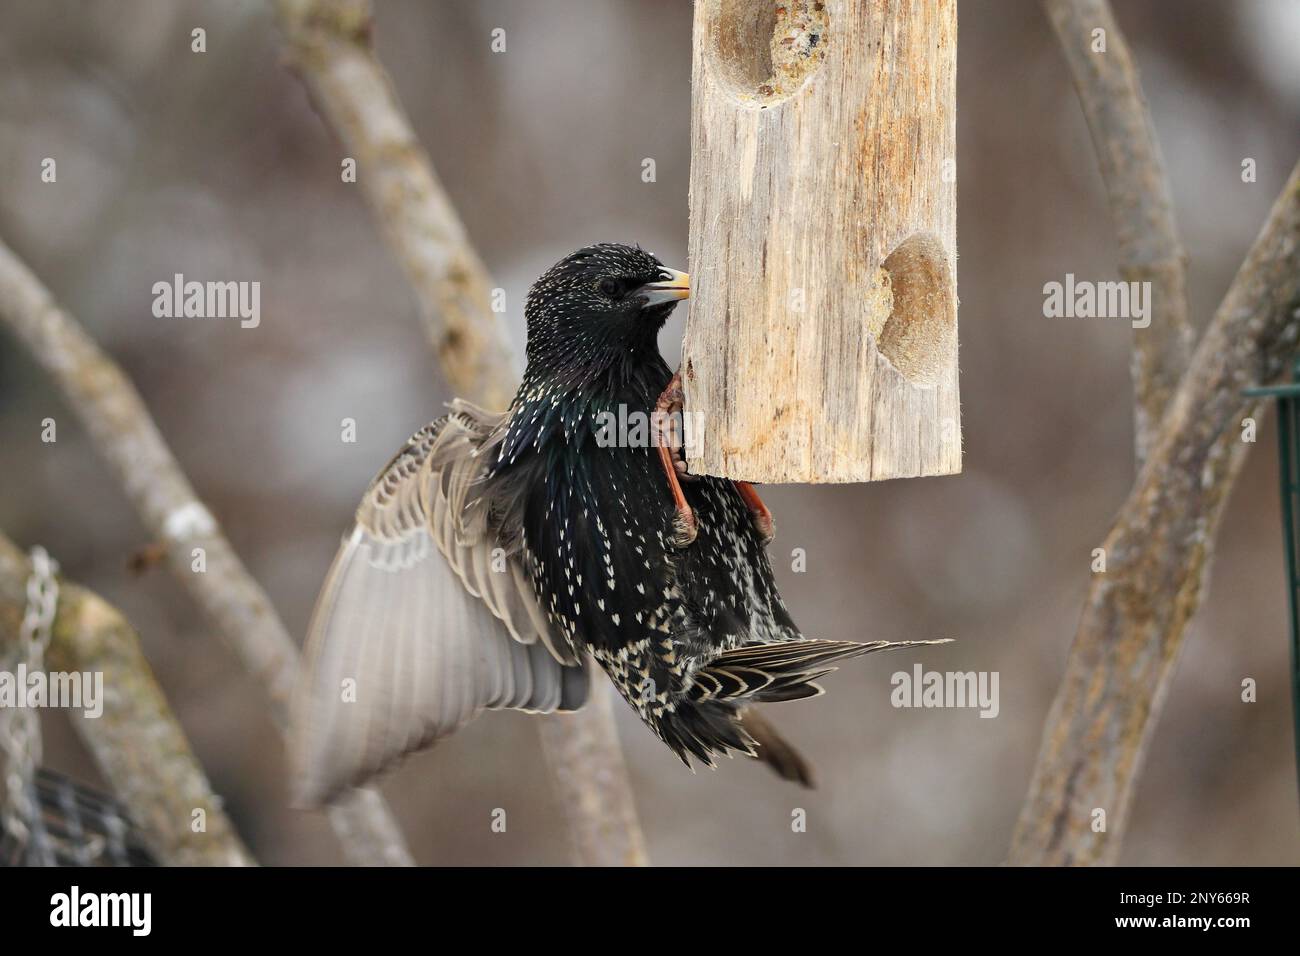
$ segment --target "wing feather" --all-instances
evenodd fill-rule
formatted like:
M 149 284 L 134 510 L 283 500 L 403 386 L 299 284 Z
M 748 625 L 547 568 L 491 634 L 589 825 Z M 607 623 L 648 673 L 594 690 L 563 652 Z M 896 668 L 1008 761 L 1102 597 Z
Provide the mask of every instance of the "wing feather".
M 304 667 L 293 706 L 292 752 L 297 800 L 308 805 L 329 801 L 347 786 L 360 784 L 413 751 L 451 733 L 485 709 L 511 708 L 537 713 L 576 709 L 585 702 L 588 690 L 587 662 L 550 626 L 516 553 L 511 555 L 492 530 L 491 502 L 482 498 L 482 468 L 499 437 L 502 418 L 458 402 L 450 415 L 418 432 L 372 483 L 327 575 L 309 626 Z M 494 559 L 505 554 L 504 570 L 494 570 Z

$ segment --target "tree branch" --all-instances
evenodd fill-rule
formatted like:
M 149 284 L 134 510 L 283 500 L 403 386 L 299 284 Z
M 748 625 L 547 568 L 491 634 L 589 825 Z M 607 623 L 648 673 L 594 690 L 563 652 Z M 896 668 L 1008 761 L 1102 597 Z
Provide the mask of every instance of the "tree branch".
M 538 722 L 543 748 L 559 802 L 568 815 L 572 854 L 579 863 L 594 866 L 646 866 L 648 859 L 617 734 L 612 705 L 612 684 L 595 674 L 588 705 L 576 713 L 550 716 Z
M 1166 409 L 1189 362 L 1193 342 L 1186 298 L 1186 257 L 1179 240 L 1172 200 L 1161 154 L 1132 56 L 1107 0 L 1043 0 L 1065 55 L 1089 126 L 1107 192 L 1119 248 L 1121 277 L 1126 281 L 1151 282 L 1151 325 L 1134 331 L 1132 370 L 1135 394 L 1135 431 L 1137 463 L 1140 469 L 1154 443 Z M 1093 30 L 1105 30 L 1105 52 L 1093 52 Z
M 104 690 L 102 714 L 96 718 L 74 718 L 71 722 L 160 861 L 168 865 L 254 865 L 207 780 L 148 665 L 134 631 L 117 610 L 90 591 L 60 579 L 58 609 L 45 659 L 50 671 L 102 673 Z M 0 532 L 0 638 L 16 642 L 26 603 L 26 582 L 32 570 L 27 557 Z M 206 823 L 201 833 L 191 827 L 193 811 L 202 809 Z
M 289 62 L 307 85 L 317 109 L 341 138 L 346 153 L 357 161 L 357 180 L 417 296 L 424 325 L 448 384 L 460 395 L 489 408 L 505 408 L 511 398 L 510 385 L 517 378 L 508 341 L 489 304 L 490 279 L 393 90 L 392 83 L 372 51 L 370 4 L 364 0 L 276 0 L 275 6 L 287 41 Z
M 0 320 L 8 324 L 52 378 L 124 488 L 146 528 L 165 546 L 169 563 L 190 594 L 212 619 L 227 644 L 265 689 L 277 724 L 283 729 L 298 668 L 298 651 L 265 593 L 252 578 L 175 461 L 139 395 L 124 373 L 53 300 L 50 294 L 7 246 L 0 242 Z M 373 795 L 362 794 L 331 815 L 352 862 L 410 863 L 410 856 L 386 807 Z M 206 573 L 196 573 L 191 569 L 194 548 L 205 552 Z
M 1297 164 L 1210 325 L 1172 401 L 1148 460 L 1106 540 L 1107 571 L 1094 576 L 1060 689 L 1048 717 L 1030 789 L 1013 837 L 1009 862 L 1032 865 L 1111 863 L 1117 858 L 1138 770 L 1171 678 L 1188 621 L 1199 605 L 1212 543 L 1230 489 L 1248 450 L 1239 433 L 1242 419 L 1259 415 L 1259 402 L 1241 397 L 1244 386 L 1274 382 L 1283 376 L 1300 342 L 1300 168 Z M 1092 832 L 1093 809 L 1106 811 L 1106 832 Z
M 340 136 L 346 149 L 358 162 L 358 177 L 372 210 L 419 296 L 422 317 L 445 378 L 459 394 L 491 408 L 505 408 L 511 397 L 510 385 L 518 376 L 511 363 L 509 342 L 489 305 L 490 280 L 411 125 L 371 44 L 371 5 L 363 0 L 277 0 L 276 6 L 293 63 L 312 94 L 317 109 Z M 541 718 L 545 753 L 568 820 L 577 862 L 588 865 L 645 864 L 644 844 L 604 682 L 595 684 L 591 703 L 576 714 Z

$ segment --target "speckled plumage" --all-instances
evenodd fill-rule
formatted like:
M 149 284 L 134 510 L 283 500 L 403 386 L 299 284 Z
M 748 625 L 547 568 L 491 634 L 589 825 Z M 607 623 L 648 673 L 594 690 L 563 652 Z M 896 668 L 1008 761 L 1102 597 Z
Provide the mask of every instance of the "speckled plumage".
M 644 721 L 686 764 L 735 750 L 763 759 L 783 776 L 809 785 L 812 774 L 799 754 L 751 709 L 754 704 L 803 698 L 822 693 L 815 681 L 845 658 L 899 644 L 804 639 L 781 601 L 752 505 L 731 481 L 699 476 L 681 486 L 696 526 L 693 540 L 685 544 L 661 451 L 647 441 L 599 442 L 602 413 L 649 416 L 673 376 L 659 353 L 656 336 L 687 286 L 649 253 L 618 244 L 587 246 L 559 262 L 534 284 L 526 305 L 528 367 L 510 410 L 498 416 L 457 400 L 448 415 L 416 433 L 371 484 L 323 586 L 307 637 L 307 673 L 295 699 L 293 739 L 300 802 L 319 803 L 461 726 L 481 710 L 506 707 L 541 713 L 579 708 L 587 699 L 587 651 Z M 355 683 L 357 706 L 340 705 L 339 687 Z
M 811 696 L 821 691 L 811 679 L 828 671 L 827 662 L 880 646 L 803 640 L 779 596 L 764 543 L 732 481 L 703 476 L 684 485 L 699 528 L 693 544 L 672 546 L 674 512 L 665 477 L 650 446 L 600 447 L 598 413 L 650 413 L 673 375 L 658 351 L 657 336 L 675 303 L 644 309 L 619 309 L 595 288 L 603 277 L 619 276 L 629 288 L 655 279 L 663 265 L 647 252 L 619 245 L 597 245 L 565 258 L 535 283 L 528 300 L 528 368 L 509 415 L 505 436 L 484 481 L 485 496 L 511 501 L 499 509 L 517 508 L 519 546 L 544 610 L 577 652 L 587 648 L 646 723 L 685 761 L 690 754 L 711 765 L 713 755 L 734 749 L 753 754 L 754 741 L 736 718 L 747 703 Z M 727 657 L 743 647 L 786 644 L 784 656 Z

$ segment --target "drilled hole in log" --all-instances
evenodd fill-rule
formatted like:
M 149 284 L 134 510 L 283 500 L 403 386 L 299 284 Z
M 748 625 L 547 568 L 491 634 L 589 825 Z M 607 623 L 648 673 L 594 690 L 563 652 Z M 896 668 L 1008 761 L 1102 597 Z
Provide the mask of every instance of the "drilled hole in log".
M 700 0 L 709 3 L 714 43 L 714 60 L 722 89 L 743 105 L 765 108 L 787 99 L 798 91 L 826 59 L 828 16 L 825 0 Z
M 946 252 L 942 243 L 931 234 L 917 234 L 904 241 L 884 261 L 881 267 L 888 277 L 893 307 L 878 338 L 878 350 L 912 385 L 925 386 L 937 384 L 952 365 L 956 349 L 956 304 L 954 286 Z

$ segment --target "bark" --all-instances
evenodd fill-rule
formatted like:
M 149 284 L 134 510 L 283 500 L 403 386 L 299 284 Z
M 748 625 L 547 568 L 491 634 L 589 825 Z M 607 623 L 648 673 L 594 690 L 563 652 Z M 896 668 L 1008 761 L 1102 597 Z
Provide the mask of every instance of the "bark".
M 491 281 L 394 92 L 392 82 L 373 51 L 371 5 L 363 0 L 277 0 L 275 5 L 287 43 L 290 61 L 309 89 L 317 110 L 342 140 L 344 151 L 358 160 L 358 181 L 379 225 L 417 293 L 424 323 L 443 375 L 457 393 L 489 408 L 503 408 L 510 402 L 517 378 L 506 333 L 489 306 Z M 592 704 L 575 714 L 540 718 L 547 762 L 569 826 L 575 862 L 586 865 L 645 864 L 645 850 L 630 784 L 605 686 L 594 689 Z
M 961 467 L 956 270 L 956 113 L 957 5 L 955 0 L 792 0 L 779 4 L 698 0 L 694 9 L 689 259 L 693 293 L 680 366 L 688 421 L 705 424 L 686 446 L 691 472 L 759 482 L 844 482 L 959 473 Z
M 1065 55 L 1090 130 L 1107 194 L 1118 243 L 1120 276 L 1127 282 L 1151 282 L 1151 325 L 1134 331 L 1132 373 L 1135 395 L 1135 436 L 1137 460 L 1140 468 L 1155 441 L 1165 411 L 1190 360 L 1193 339 L 1186 300 L 1186 256 L 1179 238 L 1170 189 L 1157 139 L 1133 59 L 1107 0 L 1045 0 L 1045 7 Z M 1105 52 L 1093 52 L 1095 29 L 1105 30 Z
M 210 512 L 198 498 L 129 379 L 69 314 L 59 308 L 47 290 L 7 246 L 0 242 L 0 321 L 8 325 L 52 378 L 131 500 L 144 526 L 165 547 L 168 563 L 231 649 L 264 689 L 277 725 L 286 728 L 290 695 L 298 673 L 298 651 L 269 599 L 241 562 Z M 386 807 L 376 798 L 365 797 L 349 802 L 334 821 L 348 858 L 354 862 L 410 863 L 411 858 Z M 191 569 L 196 548 L 205 554 L 206 571 L 199 573 Z
M 159 861 L 168 865 L 251 865 L 255 863 L 233 828 L 159 687 L 143 654 L 136 634 L 119 612 L 95 594 L 60 577 L 57 612 L 45 658 L 49 671 L 103 674 L 103 712 L 98 718 L 73 714 L 70 721 Z M 26 603 L 26 583 L 32 569 L 25 554 L 0 533 L 0 642 L 16 642 Z M 195 811 L 202 811 L 204 825 L 201 833 L 192 826 Z
M 342 141 L 343 152 L 357 161 L 357 181 L 417 296 L 421 316 L 447 382 L 457 394 L 489 408 L 505 408 L 517 378 L 505 332 L 490 306 L 490 278 L 395 94 L 391 80 L 375 56 L 371 39 L 370 3 L 353 0 L 279 0 L 275 4 L 287 42 L 288 60 L 308 87 L 316 107 Z
M 1300 338 L 1300 168 L 1297 164 L 1205 334 L 1175 394 L 1147 462 L 1106 539 L 1107 571 L 1094 575 L 1060 689 L 1048 717 L 1029 792 L 1013 837 L 1009 862 L 1034 865 L 1113 863 L 1117 858 L 1141 762 L 1174 671 L 1187 623 L 1200 603 L 1212 545 L 1227 497 L 1250 446 L 1241 440 L 1241 421 L 1260 414 L 1260 400 L 1242 397 L 1244 387 L 1281 380 L 1295 355 Z M 1106 812 L 1106 832 L 1093 832 L 1093 810 Z

